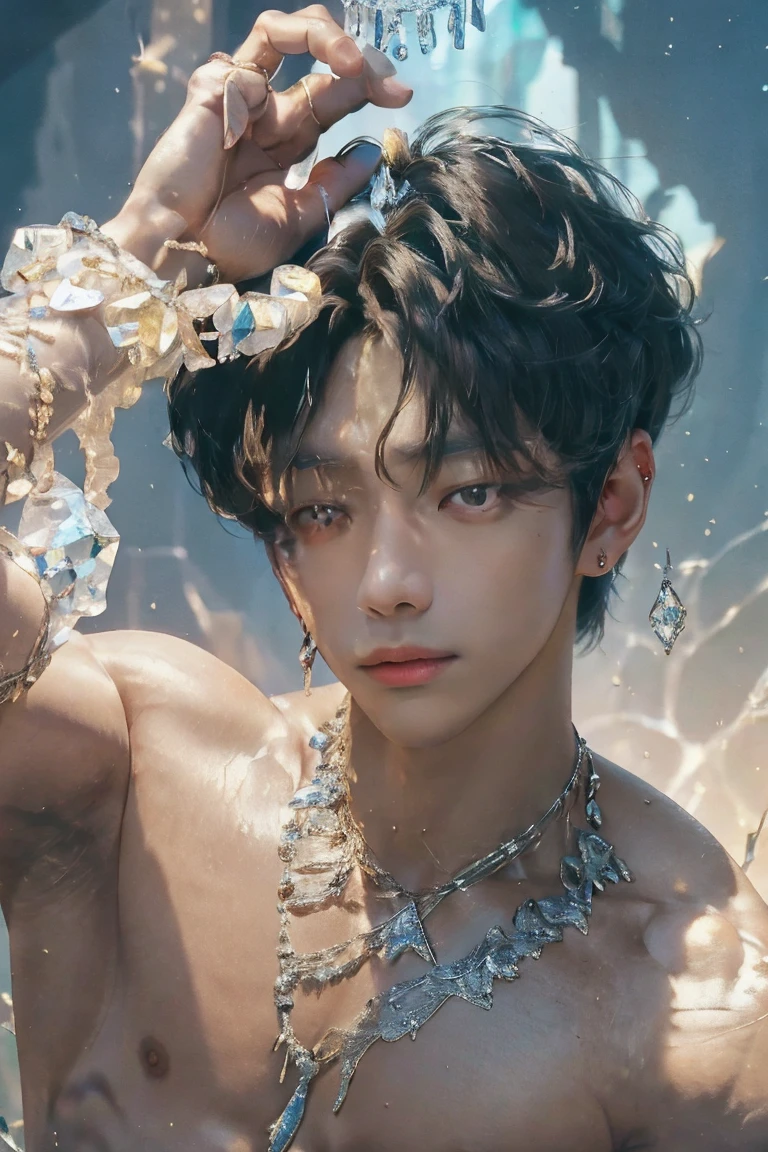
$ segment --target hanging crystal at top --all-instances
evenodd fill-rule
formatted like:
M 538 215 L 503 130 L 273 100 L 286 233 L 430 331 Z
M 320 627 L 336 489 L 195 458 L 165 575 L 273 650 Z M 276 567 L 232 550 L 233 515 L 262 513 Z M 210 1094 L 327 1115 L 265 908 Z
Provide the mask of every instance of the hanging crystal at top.
M 409 56 L 403 17 L 414 13 L 419 46 L 422 54 L 426 55 L 432 52 L 436 45 L 434 14 L 439 9 L 448 9 L 448 32 L 452 35 L 454 48 L 464 49 L 467 17 L 467 0 L 397 0 L 393 4 L 383 0 L 343 0 L 345 11 L 345 31 L 356 39 L 385 53 L 389 51 L 397 61 L 402 62 Z M 483 0 L 471 0 L 470 23 L 480 31 L 485 31 L 486 23 Z

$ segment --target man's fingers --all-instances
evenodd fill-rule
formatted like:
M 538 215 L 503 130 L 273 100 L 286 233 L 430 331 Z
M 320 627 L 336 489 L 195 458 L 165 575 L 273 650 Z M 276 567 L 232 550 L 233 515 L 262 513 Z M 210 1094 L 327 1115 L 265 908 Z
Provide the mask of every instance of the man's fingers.
M 359 75 L 363 68 L 363 56 L 352 38 L 346 34 L 322 5 L 313 5 L 296 13 L 286 13 L 271 9 L 261 13 L 248 37 L 235 54 L 238 59 L 245 59 L 261 65 L 271 73 L 278 67 L 284 55 L 309 52 L 314 58 L 327 64 L 338 76 L 351 77 Z
M 340 78 L 325 74 L 311 74 L 285 92 L 272 94 L 264 113 L 254 129 L 254 140 L 282 166 L 287 167 L 312 151 L 323 131 L 370 102 L 382 107 L 397 108 L 404 106 L 412 98 L 412 91 L 393 77 L 376 77 L 367 69 L 356 79 Z
M 325 158 L 315 166 L 306 185 L 292 194 L 301 228 L 299 246 L 314 235 L 326 229 L 328 225 L 327 213 L 332 216 L 356 194 L 365 188 L 381 159 L 381 149 L 376 145 L 365 142 L 355 147 L 342 159 Z
M 353 196 L 365 187 L 381 158 L 380 147 L 363 142 L 340 159 L 325 159 L 315 166 L 305 187 L 299 190 L 290 190 L 275 182 L 274 173 L 256 175 L 227 197 L 206 230 L 203 237 L 213 258 L 228 278 L 235 282 L 261 274 L 271 268 L 290 259 L 310 238 L 326 230 L 329 218 Z

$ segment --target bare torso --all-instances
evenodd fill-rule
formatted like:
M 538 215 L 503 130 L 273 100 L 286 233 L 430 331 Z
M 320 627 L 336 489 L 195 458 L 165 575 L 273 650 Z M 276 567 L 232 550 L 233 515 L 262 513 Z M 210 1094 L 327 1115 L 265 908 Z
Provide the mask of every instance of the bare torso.
M 114 684 L 128 720 L 122 742 L 130 770 L 103 767 L 73 818 L 38 816 L 37 849 L 20 872 L 9 904 L 17 1030 L 23 1076 L 28 1150 L 248 1152 L 266 1148 L 268 1126 L 286 1105 L 296 1073 L 279 1085 L 282 1054 L 271 1052 L 276 1030 L 271 988 L 276 974 L 278 836 L 287 801 L 316 759 L 306 739 L 341 699 L 339 686 L 269 703 L 244 680 L 206 654 L 165 636 L 112 636 L 75 643 L 56 658 L 62 684 L 88 662 L 98 685 L 89 707 L 108 706 L 111 691 L 93 656 Z M 754 988 L 768 944 L 763 906 L 714 841 L 671 803 L 623 771 L 601 764 L 606 836 L 631 866 L 637 881 L 598 895 L 588 937 L 571 930 L 537 962 L 526 960 L 516 983 L 495 983 L 493 1011 L 450 1000 L 412 1042 L 375 1045 L 361 1062 L 341 1112 L 331 1113 L 338 1076 L 330 1068 L 314 1083 L 295 1152 L 415 1151 L 612 1152 L 617 1149 L 764 1148 L 765 1125 L 751 1138 L 738 1115 L 710 1140 L 711 1115 L 724 1116 L 730 1085 L 711 1081 L 723 1032 L 738 1028 L 745 1061 L 754 1050 Z M 519 872 L 498 876 L 442 906 L 428 924 L 440 960 L 465 955 L 494 922 L 506 925 L 524 898 L 558 893 L 559 832 Z M 421 960 L 403 956 L 394 968 L 369 965 L 352 980 L 318 998 L 300 998 L 294 1018 L 301 1039 L 313 1044 L 329 1026 L 349 1022 L 374 992 L 424 969 Z M 364 927 L 370 908 L 306 916 L 297 928 L 302 946 L 328 944 Z M 750 947 L 729 909 L 736 906 L 757 942 Z

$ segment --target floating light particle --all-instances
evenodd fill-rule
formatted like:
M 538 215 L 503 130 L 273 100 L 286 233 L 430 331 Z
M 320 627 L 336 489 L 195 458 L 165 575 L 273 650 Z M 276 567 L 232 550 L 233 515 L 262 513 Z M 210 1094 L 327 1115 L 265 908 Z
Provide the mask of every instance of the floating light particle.
M 708 522 L 713 525 L 717 524 L 716 523 L 716 520 L 713 518 Z
M 156 602 L 151 602 L 150 606 L 151 610 L 156 610 Z
M 621 680 L 618 675 L 614 674 L 611 680 L 612 685 L 617 687 L 621 686 Z
M 711 536 L 711 529 L 707 528 L 708 529 L 705 529 L 704 535 L 707 537 Z
M 739 646 L 738 650 L 739 654 L 743 654 L 744 653 L 744 649 L 743 646 Z
M 658 548 L 658 543 L 657 541 L 653 541 L 652 544 L 654 548 Z
M 114 92 L 119 95 L 120 91 L 119 87 L 115 87 Z
M 690 436 L 691 434 L 690 430 L 686 430 L 685 432 L 685 436 Z
M 689 503 L 694 501 L 695 497 L 693 493 L 689 493 L 687 497 L 687 500 Z
M 644 759 L 650 759 L 650 752 L 646 750 L 643 754 Z

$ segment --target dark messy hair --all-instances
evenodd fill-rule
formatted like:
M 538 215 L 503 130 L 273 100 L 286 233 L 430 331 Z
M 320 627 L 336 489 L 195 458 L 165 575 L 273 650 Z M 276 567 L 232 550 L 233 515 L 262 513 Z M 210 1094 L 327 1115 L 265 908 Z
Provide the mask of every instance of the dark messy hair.
M 492 466 L 534 469 L 542 484 L 567 485 L 572 498 L 574 555 L 583 545 L 605 481 L 633 429 L 645 429 L 655 442 L 675 405 L 682 411 L 690 397 L 702 353 L 691 313 L 694 293 L 676 237 L 646 217 L 630 192 L 568 139 L 514 109 L 493 107 L 445 111 L 426 120 L 409 149 L 403 140 L 392 164 L 395 182 L 407 194 L 378 221 L 364 218 L 344 229 L 309 261 L 326 294 L 320 316 L 294 339 L 250 363 L 240 360 L 194 374 L 182 373 L 170 388 L 169 405 L 173 444 L 191 462 L 210 507 L 269 541 L 280 520 L 263 493 L 274 484 L 280 445 L 299 438 L 317 407 L 331 368 L 343 345 L 356 334 L 385 335 L 402 351 L 404 366 L 399 402 L 378 444 L 377 468 L 388 479 L 382 448 L 399 409 L 415 391 L 423 397 L 425 412 L 425 484 L 438 468 L 449 424 L 456 418 L 476 429 Z M 591 646 L 602 638 L 605 613 L 623 558 L 610 573 L 581 582 L 576 638 Z M 557 467 L 545 468 L 536 440 L 550 448 Z M 504 138 L 481 130 L 489 123 L 506 131 Z

